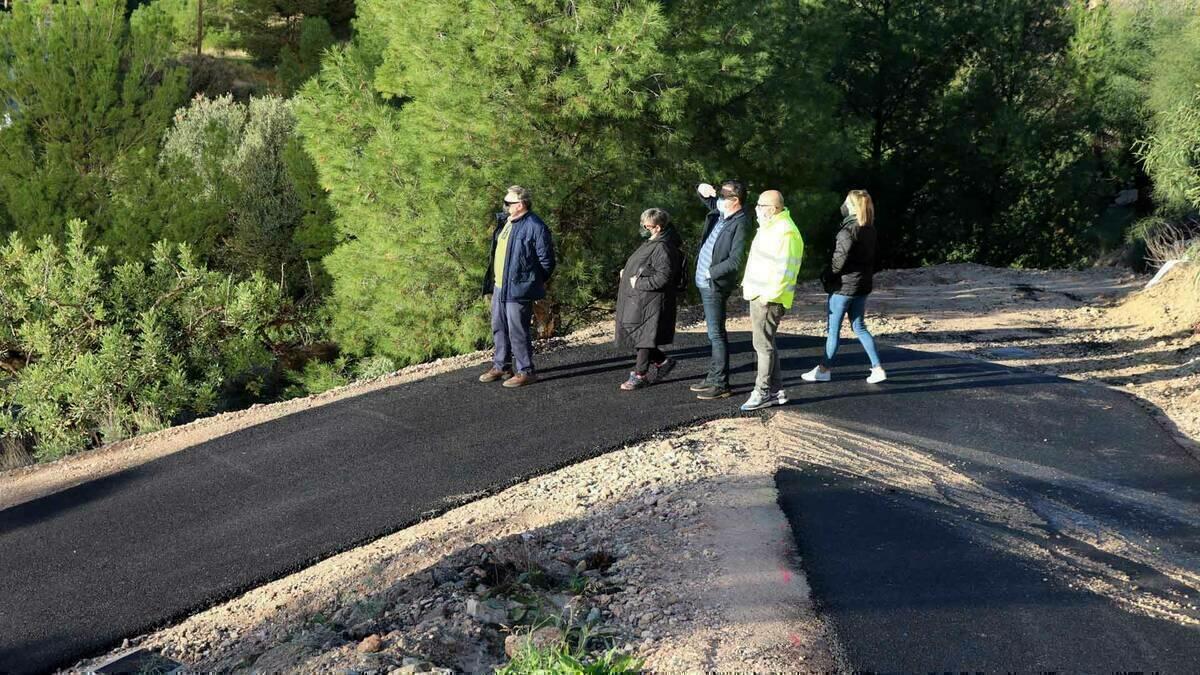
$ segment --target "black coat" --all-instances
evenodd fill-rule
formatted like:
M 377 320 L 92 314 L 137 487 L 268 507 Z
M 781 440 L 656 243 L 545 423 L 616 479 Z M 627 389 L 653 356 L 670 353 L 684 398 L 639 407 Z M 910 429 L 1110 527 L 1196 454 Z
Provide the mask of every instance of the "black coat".
M 714 245 L 712 257 L 709 269 L 711 288 L 728 296 L 741 284 L 751 226 L 745 208 L 728 218 L 726 223 Z M 709 210 L 697 254 L 698 261 L 699 253 L 719 219 L 720 215 L 716 208 L 716 198 L 701 198 Z
M 674 228 L 668 227 L 659 237 L 646 241 L 629 257 L 621 274 L 616 310 L 616 342 L 627 348 L 652 348 L 674 342 L 677 302 L 676 298 L 684 272 L 680 238 Z M 636 279 L 636 287 L 631 286 L 631 279 Z
M 873 289 L 873 279 L 876 251 L 876 228 L 872 225 L 860 226 L 856 217 L 851 215 L 845 218 L 841 229 L 837 235 L 835 248 L 830 266 L 826 272 L 831 275 L 826 280 L 826 292 L 850 296 L 864 296 L 870 294 Z

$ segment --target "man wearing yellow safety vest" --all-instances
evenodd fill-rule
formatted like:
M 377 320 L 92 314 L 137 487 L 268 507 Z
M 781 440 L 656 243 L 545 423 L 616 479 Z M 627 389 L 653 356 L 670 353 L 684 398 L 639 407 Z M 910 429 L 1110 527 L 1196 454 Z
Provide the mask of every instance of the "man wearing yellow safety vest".
M 776 336 L 781 319 L 792 306 L 798 274 L 803 254 L 803 240 L 778 190 L 769 190 L 760 194 L 756 207 L 758 229 L 751 246 L 742 284 L 745 298 L 749 301 L 753 344 L 757 357 L 757 373 L 755 389 L 740 410 L 749 411 L 787 403 L 786 393 L 783 388 L 779 355 L 776 346 Z

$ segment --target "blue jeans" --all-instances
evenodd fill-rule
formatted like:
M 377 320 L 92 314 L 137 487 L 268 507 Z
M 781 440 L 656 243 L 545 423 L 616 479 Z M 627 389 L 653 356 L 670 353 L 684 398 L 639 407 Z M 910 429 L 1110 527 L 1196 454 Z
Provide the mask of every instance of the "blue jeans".
M 828 316 L 828 333 L 823 367 L 829 368 L 837 352 L 841 327 L 846 313 L 850 315 L 852 328 L 862 345 L 873 367 L 880 367 L 880 362 L 873 337 L 866 327 L 864 320 L 867 296 L 849 296 L 838 294 L 829 295 L 827 306 Z
M 492 296 L 491 320 L 495 349 L 493 364 L 497 369 L 505 369 L 510 358 L 514 363 L 514 372 L 520 374 L 529 374 L 533 372 L 531 329 L 532 313 L 532 302 L 502 302 L 499 298 L 501 293 L 497 292 Z
M 729 295 L 709 287 L 699 289 L 705 314 L 708 338 L 711 344 L 711 356 L 710 367 L 704 382 L 719 388 L 728 388 L 729 363 L 726 328 L 726 303 Z

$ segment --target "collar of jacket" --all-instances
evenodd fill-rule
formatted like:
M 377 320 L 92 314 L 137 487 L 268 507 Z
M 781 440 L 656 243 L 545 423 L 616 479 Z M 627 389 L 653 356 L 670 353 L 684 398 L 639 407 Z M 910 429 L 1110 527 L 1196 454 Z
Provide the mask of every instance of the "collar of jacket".
M 858 220 L 855 215 L 852 214 L 844 217 L 842 223 L 842 227 L 846 227 L 852 225 L 859 226 Z
M 746 218 L 746 212 L 744 208 L 731 215 L 725 218 L 726 226 Z M 718 221 L 714 221 L 714 225 Z M 720 219 L 718 216 L 718 220 Z
M 773 215 L 764 223 L 760 226 L 766 228 L 773 228 L 785 225 L 791 226 L 792 222 L 789 209 L 785 208 L 781 211 Z

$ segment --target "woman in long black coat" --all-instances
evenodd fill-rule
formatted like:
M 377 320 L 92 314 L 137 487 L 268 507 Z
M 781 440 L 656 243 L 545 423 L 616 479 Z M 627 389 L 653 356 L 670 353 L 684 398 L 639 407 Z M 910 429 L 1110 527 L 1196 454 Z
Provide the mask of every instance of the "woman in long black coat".
M 616 310 L 616 342 L 624 347 L 636 350 L 635 369 L 621 386 L 621 390 L 632 391 L 663 379 L 676 363 L 658 347 L 674 342 L 677 296 L 683 281 L 683 256 L 680 237 L 673 227 L 666 210 L 651 208 L 644 211 L 640 219 L 642 235 L 646 240 L 628 259 L 621 273 Z

